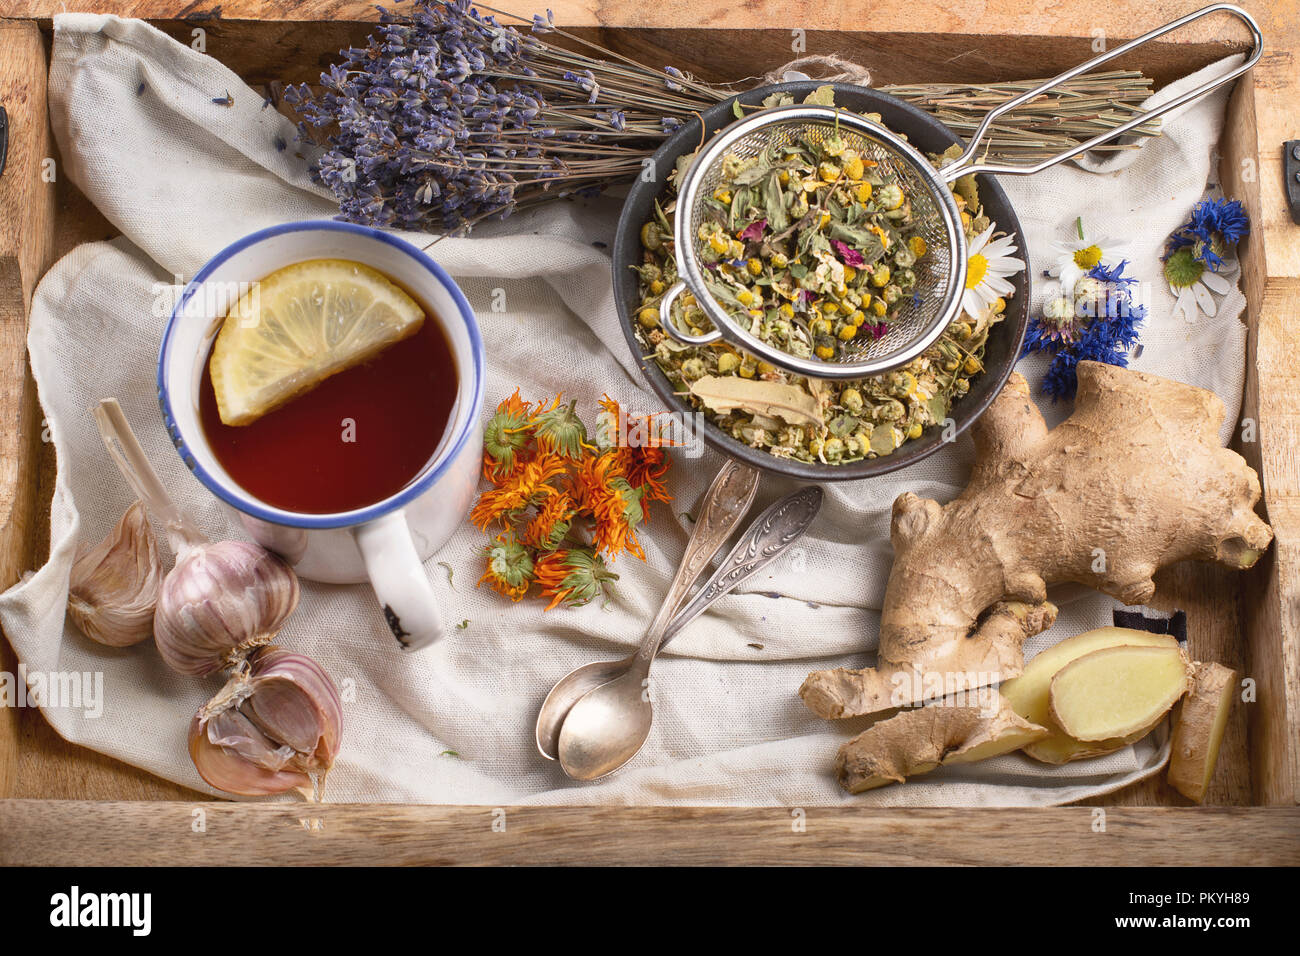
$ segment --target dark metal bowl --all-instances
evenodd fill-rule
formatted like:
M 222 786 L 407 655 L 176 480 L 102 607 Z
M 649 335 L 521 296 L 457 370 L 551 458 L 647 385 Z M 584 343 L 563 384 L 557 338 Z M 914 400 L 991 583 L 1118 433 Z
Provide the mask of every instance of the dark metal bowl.
M 620 216 L 612 254 L 614 292 L 623 332 L 652 388 L 669 407 L 690 410 L 653 359 L 639 359 L 644 352 L 635 334 L 634 319 L 640 300 L 637 275 L 631 266 L 641 264 L 643 251 L 640 239 L 641 226 L 653 216 L 653 201 L 665 192 L 667 179 L 680 155 L 696 150 L 707 138 L 734 121 L 733 100 L 753 107 L 775 91 L 791 94 L 798 102 L 823 84 L 812 80 L 759 87 L 715 105 L 675 132 L 653 156 L 652 177 L 638 178 L 630 190 Z M 843 465 L 827 465 L 780 458 L 736 440 L 710 422 L 705 422 L 704 441 L 725 454 L 765 470 L 807 480 L 829 481 L 867 478 L 900 469 L 931 455 L 944 445 L 942 428 L 934 425 L 890 455 Z M 955 402 L 950 412 L 957 432 L 964 431 L 988 406 L 1006 382 L 1019 354 L 1028 323 L 1029 278 L 1027 269 L 1009 280 L 1017 287 L 1003 320 L 992 328 L 985 346 L 985 371 L 973 380 L 968 394 Z M 880 113 L 887 127 L 906 136 L 922 152 L 939 153 L 962 140 L 934 117 L 892 96 L 859 86 L 834 83 L 835 105 L 864 113 Z M 1016 234 L 1023 254 L 1023 233 L 1006 194 L 992 178 L 979 175 L 979 192 L 986 214 L 1004 231 Z

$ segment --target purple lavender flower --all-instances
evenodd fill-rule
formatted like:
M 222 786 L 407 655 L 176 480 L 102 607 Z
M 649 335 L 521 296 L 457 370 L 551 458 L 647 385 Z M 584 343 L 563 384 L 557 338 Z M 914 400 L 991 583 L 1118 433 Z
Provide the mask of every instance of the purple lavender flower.
M 538 35 L 555 30 L 552 13 L 522 20 L 526 33 L 476 12 L 469 0 L 418 0 L 403 14 L 380 7 L 380 22 L 364 46 L 347 48 L 322 75 L 318 91 L 304 85 L 286 90 L 285 100 L 299 112 L 299 136 L 321 147 L 312 164 L 312 175 L 335 195 L 342 219 L 442 233 L 462 232 L 481 219 L 505 216 L 519 207 L 563 196 L 590 195 L 640 173 L 643 156 L 695 112 L 723 96 L 669 68 L 680 94 L 664 93 L 661 74 L 622 62 L 613 70 L 602 60 L 552 46 Z M 653 90 L 653 106 L 636 106 Z

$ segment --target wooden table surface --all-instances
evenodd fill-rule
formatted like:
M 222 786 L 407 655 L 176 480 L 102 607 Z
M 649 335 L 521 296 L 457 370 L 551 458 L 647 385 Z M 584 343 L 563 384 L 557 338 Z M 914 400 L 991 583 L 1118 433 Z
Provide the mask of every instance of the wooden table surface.
M 788 57 L 789 30 L 855 31 L 836 47 L 871 63 L 910 58 L 910 75 L 918 79 L 977 79 L 991 67 L 987 53 L 962 54 L 963 36 L 1009 35 L 1033 38 L 1024 57 L 1026 75 L 1046 75 L 1081 57 L 1075 52 L 1062 62 L 1062 49 L 1085 51 L 1100 29 L 1116 39 L 1130 37 L 1199 6 L 1182 0 L 1123 0 L 1106 4 L 993 0 L 971 5 L 935 0 L 837 3 L 771 0 L 729 0 L 705 6 L 678 0 L 649 5 L 629 0 L 549 0 L 558 23 L 598 29 L 613 25 L 643 29 L 646 50 L 662 50 L 664 32 L 708 38 L 707 28 L 723 30 L 738 42 L 716 54 L 717 72 L 729 78 L 760 71 Z M 35 710 L 0 710 L 0 797 L 95 801 L 198 800 L 200 795 L 61 740 Z M 57 12 L 83 10 L 155 19 L 177 33 L 179 24 L 207 23 L 233 37 L 252 37 L 259 26 L 241 21 L 373 21 L 378 14 L 363 0 L 225 0 L 218 5 L 153 0 L 0 0 L 0 18 L 45 20 Z M 1238 591 L 1230 572 L 1216 566 L 1185 564 L 1160 573 L 1154 607 L 1187 609 L 1192 653 L 1199 658 L 1237 662 L 1246 658 L 1242 621 L 1260 609 L 1213 597 Z M 1291 609 L 1276 625 L 1294 636 L 1300 632 L 1300 479 L 1295 463 L 1300 440 L 1295 411 L 1274 402 L 1273 413 L 1281 424 L 1260 447 L 1243 450 L 1268 467 L 1269 518 L 1277 533 L 1277 560 L 1289 602 L 1272 595 L 1273 606 Z M 1264 31 L 1268 51 L 1255 73 L 1258 119 L 1268 132 L 1286 129 L 1296 139 L 1297 53 L 1300 49 L 1300 0 L 1244 0 Z M 26 248 L 21 239 L 31 224 L 16 220 L 0 221 L 0 250 L 19 249 L 29 263 L 17 278 L 29 297 L 32 276 L 76 244 L 116 233 L 70 183 L 60 180 L 45 213 L 64 223 L 49 248 Z M 22 547 L 5 545 L 0 587 L 43 560 L 54 466 L 52 446 L 42 446 L 38 473 L 22 475 L 16 500 L 7 501 L 7 539 L 20 538 Z M 1270 305 L 1300 304 L 1300 245 L 1279 207 L 1280 192 L 1264 172 L 1260 174 L 1256 204 L 1266 213 L 1251 239 L 1267 245 Z M 1238 707 L 1225 741 L 1222 768 L 1206 803 L 1241 807 L 1259 801 L 1260 782 L 1252 783 L 1245 716 Z M 1295 326 L 1280 322 L 1261 331 L 1288 361 L 1271 364 L 1251 386 L 1292 404 L 1300 386 L 1288 346 L 1297 342 Z M 1132 806 L 1180 806 L 1188 802 L 1165 786 L 1162 775 L 1095 802 Z M 265 49 L 266 70 L 298 70 L 292 79 L 308 79 L 319 65 L 295 60 L 291 29 L 286 26 Z M 28 24 L 0 24 L 0 91 L 13 50 L 37 43 Z M 1171 39 L 1192 48 L 1220 40 L 1221 22 L 1200 24 Z M 1295 777 L 1297 741 L 1280 741 L 1278 776 Z M 1179 68 L 1179 57 L 1160 52 L 1150 73 L 1166 78 Z M 1293 657 L 1274 662 L 1283 681 L 1300 684 L 1300 668 Z M 904 54 L 872 37 L 875 29 L 907 41 Z M 0 670 L 14 671 L 15 662 L 6 642 L 0 642 Z M 1278 146 L 1260 146 L 1261 163 L 1275 163 Z M 1246 276 L 1256 284 L 1253 306 L 1265 297 L 1263 277 Z M 1294 818 L 1274 817 L 1275 825 L 1296 833 Z M 0 374 L 0 385 L 14 389 L 13 369 Z M 503 5 L 531 14 L 542 2 L 536 7 L 515 2 Z M 5 317 L 0 333 L 14 335 L 13 317 Z M 342 22 L 335 27 L 354 34 L 365 29 Z M 377 814 L 400 813 L 398 808 L 374 808 Z M 68 812 L 97 812 L 83 804 Z M 286 811 L 267 807 L 268 817 Z

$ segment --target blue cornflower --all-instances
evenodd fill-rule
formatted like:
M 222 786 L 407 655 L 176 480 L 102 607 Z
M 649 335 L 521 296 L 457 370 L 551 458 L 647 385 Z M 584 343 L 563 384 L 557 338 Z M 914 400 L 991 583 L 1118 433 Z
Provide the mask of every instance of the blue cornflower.
M 1137 281 L 1135 277 L 1127 277 L 1122 274 L 1129 261 L 1124 259 L 1115 267 L 1108 267 L 1103 263 L 1099 263 L 1086 274 L 1105 283 L 1129 285 Z
M 1071 352 L 1059 352 L 1053 358 L 1048 370 L 1044 375 L 1042 384 L 1044 393 L 1052 397 L 1054 403 L 1059 398 L 1071 399 L 1077 391 L 1077 368 L 1078 358 Z
M 1053 399 L 1072 398 L 1077 390 L 1077 363 L 1086 360 L 1127 367 L 1128 354 L 1141 336 L 1138 327 L 1146 315 L 1145 307 L 1132 301 L 1130 286 L 1137 279 L 1123 274 L 1128 260 L 1123 260 L 1113 268 L 1099 262 L 1086 275 L 1101 286 L 1078 298 L 1061 296 L 1049 302 L 1044 315 L 1031 318 L 1020 356 L 1036 352 L 1052 354 L 1052 360 L 1043 379 L 1043 391 Z
M 1191 247 L 1193 258 L 1212 271 L 1217 271 L 1224 262 L 1223 255 L 1249 233 L 1249 219 L 1240 200 L 1206 199 L 1196 204 L 1187 222 L 1172 233 L 1168 240 L 1163 258 L 1166 262 L 1179 249 Z
M 1193 211 L 1190 225 L 1200 233 L 1219 233 L 1227 243 L 1235 243 L 1249 233 L 1249 219 L 1240 200 L 1229 200 L 1225 199 L 1211 200 L 1206 199 L 1196 205 Z

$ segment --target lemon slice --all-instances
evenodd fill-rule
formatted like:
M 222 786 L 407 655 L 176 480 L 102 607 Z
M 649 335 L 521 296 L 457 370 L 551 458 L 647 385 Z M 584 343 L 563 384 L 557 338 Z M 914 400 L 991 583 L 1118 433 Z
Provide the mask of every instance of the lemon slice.
M 377 271 L 359 263 L 335 259 L 317 259 L 285 267 L 262 279 L 227 315 L 213 348 L 209 367 L 220 418 L 228 425 L 246 425 L 340 371 L 361 363 L 388 346 L 417 332 L 424 319 L 423 309 L 409 295 Z

